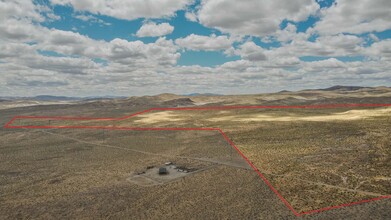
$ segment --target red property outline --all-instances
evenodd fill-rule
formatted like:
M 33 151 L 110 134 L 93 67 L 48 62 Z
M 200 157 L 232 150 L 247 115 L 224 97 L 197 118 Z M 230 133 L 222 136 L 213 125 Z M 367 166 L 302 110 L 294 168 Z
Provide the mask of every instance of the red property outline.
M 76 129 L 96 129 L 119 130 L 137 130 L 141 131 L 152 130 L 201 130 L 218 131 L 224 138 L 246 161 L 268 186 L 291 211 L 298 217 L 304 215 L 322 212 L 324 211 L 341 208 L 364 203 L 391 198 L 391 195 L 383 196 L 370 199 L 364 200 L 333 206 L 326 207 L 319 209 L 298 213 L 290 204 L 272 185 L 258 169 L 253 164 L 238 148 L 220 128 L 200 128 L 196 127 L 192 128 L 181 128 L 175 127 L 169 128 L 149 127 L 129 127 L 107 126 L 12 126 L 11 124 L 17 119 L 39 119 L 62 120 L 86 120 L 109 121 L 118 121 L 126 119 L 153 111 L 170 111 L 193 110 L 205 110 L 250 109 L 311 109 L 336 108 L 383 107 L 391 107 L 391 104 L 326 104 L 324 105 L 307 105 L 285 106 L 219 106 L 197 107 L 158 108 L 152 108 L 126 116 L 118 118 L 103 118 L 81 117 L 69 117 L 47 116 L 14 116 L 9 122 L 4 125 L 4 128 L 10 128 L 14 129 L 18 128 L 35 129 L 50 129 L 54 128 L 59 129 L 67 129 L 71 128 Z

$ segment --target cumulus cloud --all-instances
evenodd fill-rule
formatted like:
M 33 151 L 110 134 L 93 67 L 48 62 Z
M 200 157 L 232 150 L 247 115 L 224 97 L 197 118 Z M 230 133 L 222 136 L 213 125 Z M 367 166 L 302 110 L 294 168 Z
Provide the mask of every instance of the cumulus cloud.
M 321 20 L 315 25 L 315 30 L 322 34 L 330 34 L 347 33 L 358 34 L 375 31 L 380 32 L 391 28 L 391 15 L 390 11 L 391 5 L 391 1 L 387 0 L 362 0 L 353 2 L 349 0 L 336 0 L 334 4 L 329 8 L 321 10 Z
M 39 55 L 34 55 L 36 56 L 31 56 L 24 60 L 20 60 L 22 64 L 29 68 L 34 69 L 46 70 L 64 74 L 82 74 L 80 75 L 88 74 L 90 70 L 98 68 L 98 64 L 95 63 L 89 59 L 85 58 L 60 57 L 51 57 Z
M 101 25 L 105 25 L 108 26 L 112 24 L 107 22 L 106 22 L 101 19 L 98 18 L 92 15 L 78 14 L 80 15 L 75 15 L 74 17 L 85 22 L 96 23 Z
M 285 19 L 297 22 L 305 20 L 311 15 L 316 13 L 320 6 L 313 0 L 292 0 L 288 3 L 284 0 L 248 0 L 245 2 L 239 2 L 235 0 L 202 0 L 201 7 L 198 13 L 198 18 L 201 24 L 210 27 L 218 29 L 222 31 L 236 35 L 242 35 L 265 36 L 275 33 L 279 28 L 280 23 Z
M 250 67 L 254 66 L 250 61 L 246 60 L 236 60 L 238 61 L 233 61 L 227 62 L 221 65 L 220 66 L 219 68 L 223 70 L 228 70 L 237 72 L 241 72 L 245 71 Z
M 369 38 L 376 42 L 378 42 L 380 40 L 375 34 L 371 33 L 367 36 L 369 36 Z
M 296 22 L 305 20 L 309 15 L 318 13 L 319 7 L 310 0 L 294 0 L 288 4 L 283 0 L 269 1 L 248 0 L 244 5 L 232 0 L 204 0 L 194 9 L 185 8 L 191 1 L 158 1 L 132 0 L 125 3 L 128 7 L 123 7 L 119 1 L 89 0 L 80 1 L 72 0 L 52 0 L 56 4 L 74 6 L 76 18 L 92 23 L 98 18 L 94 13 L 130 20 L 137 18 L 166 18 L 174 15 L 176 10 L 183 9 L 188 11 L 185 15 L 188 20 L 200 23 L 228 33 L 207 36 L 192 34 L 175 40 L 161 37 L 168 33 L 167 28 L 160 28 L 164 23 L 144 23 L 144 25 L 153 24 L 153 30 L 139 30 L 139 36 L 158 36 L 154 42 L 122 39 L 115 36 L 112 40 L 97 40 L 81 33 L 44 27 L 52 19 L 60 19 L 50 8 L 26 0 L 0 1 L 0 75 L 0 95 L 46 94 L 56 92 L 63 95 L 104 95 L 108 94 L 129 95 L 142 95 L 169 92 L 182 94 L 191 92 L 238 93 L 252 93 L 276 91 L 284 89 L 295 89 L 323 87 L 339 84 L 373 85 L 390 84 L 391 72 L 391 41 L 383 39 L 375 33 L 362 36 L 340 30 L 349 25 L 358 25 L 354 21 L 362 19 L 375 26 L 371 29 L 363 28 L 359 31 L 380 30 L 387 22 L 381 24 L 380 20 L 389 20 L 388 14 L 380 12 L 370 12 L 384 10 L 378 7 L 380 1 L 375 1 L 373 8 L 366 0 L 356 2 L 351 6 L 356 9 L 357 5 L 372 10 L 356 10 L 350 13 L 353 17 L 342 21 L 338 20 L 330 30 L 326 30 L 328 20 L 335 10 L 341 10 L 340 14 L 349 14 L 348 11 L 336 8 L 344 1 L 337 0 L 338 4 L 328 9 L 321 9 L 319 23 L 305 32 L 298 32 Z M 218 51 L 239 60 L 230 61 L 213 67 L 205 67 L 197 65 L 185 66 L 177 65 L 179 59 L 186 50 L 203 51 Z M 345 56 L 364 56 L 363 61 L 343 62 L 337 58 Z M 266 47 L 256 43 L 259 36 L 270 43 L 277 41 L 281 44 L 273 47 Z M 299 60 L 303 56 L 318 56 L 321 61 L 307 62 Z M 283 30 L 278 27 L 283 19 L 290 20 Z M 389 4 L 384 1 L 384 8 Z
M 56 29 L 48 30 L 50 29 L 43 29 L 41 34 L 46 37 L 41 37 L 36 39 L 37 43 L 36 47 L 43 50 L 54 51 L 58 53 L 70 56 L 74 55 L 81 56 L 85 56 L 91 58 L 95 58 L 104 56 L 107 42 L 100 40 L 94 40 L 88 37 L 75 32 L 58 30 Z
M 3 20 L 0 24 L 0 38 L 2 39 L 6 39 L 10 41 L 29 41 L 33 39 L 39 35 L 39 30 L 33 26 L 30 22 L 23 21 L 19 21 L 15 19 L 10 19 L 6 20 Z
M 193 34 L 190 35 L 184 38 L 179 38 L 175 40 L 175 43 L 181 47 L 190 50 L 201 51 L 199 50 L 212 51 L 216 51 L 229 49 L 231 47 L 232 41 L 226 36 L 218 36 L 214 35 L 208 36 L 204 36 Z
M 289 22 L 285 28 L 281 30 L 277 30 L 274 34 L 267 37 L 265 41 L 265 37 L 261 39 L 266 42 L 276 40 L 284 45 L 289 44 L 293 41 L 307 41 L 310 36 L 313 35 L 313 31 L 311 28 L 305 32 L 297 32 L 297 26 L 293 24 Z
M 366 55 L 374 59 L 387 61 L 391 61 L 391 39 L 387 39 L 382 41 L 373 43 L 370 47 L 365 48 L 364 53 Z
M 125 1 L 117 0 L 51 0 L 52 4 L 65 5 L 71 5 L 75 10 L 82 11 L 87 11 L 94 14 L 100 14 L 122 19 L 133 20 L 139 18 L 156 18 L 169 17 L 174 16 L 176 11 L 183 9 L 194 1 L 192 0 L 129 0 Z
M 198 21 L 197 16 L 194 12 L 189 12 L 189 11 L 185 13 L 185 18 L 190 21 L 195 22 L 197 22 Z
M 32 20 L 40 22 L 45 20 L 44 16 L 43 16 L 38 12 L 42 11 L 42 7 L 40 7 L 36 5 L 30 0 L 16 0 L 12 1 L 0 1 L 0 20 L 4 20 L 11 17 L 22 19 L 25 19 Z
M 329 59 L 318 61 L 309 62 L 305 63 L 305 65 L 307 68 L 311 68 L 311 72 L 314 69 L 320 69 L 320 70 L 332 68 L 332 69 L 337 68 L 345 68 L 346 66 L 344 63 L 334 58 L 329 58 Z
M 243 59 L 251 61 L 262 61 L 267 59 L 267 58 L 264 52 L 265 50 L 261 47 L 250 41 L 251 42 L 247 42 L 241 45 L 239 50 L 236 53 L 242 57 Z
M 35 52 L 35 50 L 34 46 L 31 46 L 27 44 L 17 43 L 8 43 L 6 44 L 0 44 L 0 58 L 4 59 L 7 58 L 15 58 L 22 57 L 26 54 L 31 54 Z
M 263 64 L 263 67 L 268 68 L 286 68 L 299 67 L 302 63 L 298 57 L 287 57 L 281 56 L 283 57 L 270 57 L 267 62 Z
M 111 41 L 108 45 L 108 49 L 107 58 L 113 62 L 121 63 L 125 65 L 142 66 L 155 67 L 160 66 L 175 65 L 180 56 L 172 40 L 167 40 L 164 38 L 159 38 L 155 43 L 145 44 L 140 41 L 134 41 L 130 42 L 126 40 L 120 39 L 115 39 Z
M 166 35 L 170 34 L 174 31 L 174 27 L 169 24 L 170 23 L 165 23 L 157 24 L 153 22 L 147 22 L 142 25 L 138 31 L 137 30 L 136 36 L 141 37 L 157 37 Z
M 287 56 L 294 56 L 298 57 L 305 56 L 354 56 L 362 54 L 364 40 L 362 38 L 352 35 L 337 34 L 339 35 L 326 36 L 322 36 L 318 37 L 314 42 L 310 41 L 305 37 L 296 36 L 289 44 L 286 44 L 281 47 L 271 49 L 270 53 L 274 56 L 284 57 Z
M 104 85 L 111 84 L 116 84 L 118 89 L 129 89 L 130 85 L 136 87 L 146 85 L 146 81 L 159 70 L 175 65 L 180 56 L 177 46 L 170 40 L 159 38 L 154 42 L 146 44 L 140 41 L 129 41 L 121 39 L 115 39 L 111 41 L 96 40 L 75 32 L 47 28 L 40 25 L 38 21 L 45 21 L 46 17 L 41 17 L 40 5 L 34 5 L 30 8 L 25 6 L 21 3 L 7 2 L 1 2 L 2 12 L 8 12 L 0 15 L 5 19 L 0 20 L 0 68 L 5 72 L 0 77 L 1 93 L 5 92 L 10 96 L 9 87 L 15 91 L 26 92 L 26 88 L 34 88 L 35 92 L 42 93 L 53 92 L 45 89 L 57 85 L 56 91 L 62 93 L 71 91 L 75 92 L 96 91 L 104 89 Z M 42 51 L 54 52 L 60 56 L 43 55 Z M 97 58 L 106 62 L 106 64 L 95 62 Z M 78 17 L 88 21 L 93 17 Z M 153 86 L 156 82 L 152 78 L 149 83 Z M 17 11 L 29 10 L 22 13 Z M 16 86 L 21 88 L 15 90 Z

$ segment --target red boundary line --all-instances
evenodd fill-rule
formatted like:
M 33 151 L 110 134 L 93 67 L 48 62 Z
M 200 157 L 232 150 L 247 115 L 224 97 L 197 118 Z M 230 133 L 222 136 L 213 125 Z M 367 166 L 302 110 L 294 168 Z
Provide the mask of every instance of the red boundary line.
M 218 131 L 224 138 L 246 161 L 260 177 L 285 205 L 288 208 L 297 216 L 323 212 L 324 211 L 346 207 L 379 200 L 391 198 L 391 195 L 384 196 L 348 203 L 335 206 L 331 206 L 309 211 L 298 213 L 290 204 L 273 186 L 266 178 L 239 149 L 220 128 L 182 128 L 174 127 L 170 128 L 146 127 L 129 127 L 107 126 L 12 126 L 11 124 L 17 119 L 40 119 L 63 120 L 98 120 L 117 121 L 126 119 L 152 111 L 167 111 L 190 110 L 213 110 L 236 109 L 301 109 L 306 108 L 310 109 L 333 108 L 367 107 L 391 107 L 391 104 L 327 104 L 323 105 L 310 105 L 288 106 L 221 106 L 199 107 L 189 107 L 167 108 L 152 108 L 126 116 L 118 118 L 103 118 L 81 117 L 70 117 L 48 116 L 16 116 L 3 126 L 5 128 L 45 129 L 96 129 L 119 130 L 137 130 L 141 131 L 154 130 L 201 130 Z
M 388 196 L 382 196 L 370 199 L 358 201 L 350 203 L 342 204 L 340 205 L 327 207 L 315 210 L 308 211 L 300 213 L 300 215 L 310 214 L 315 213 L 317 213 L 333 209 L 336 209 L 351 206 L 369 202 L 376 201 L 384 199 L 388 199 L 391 198 L 391 195 L 386 195 Z
M 295 211 L 295 210 L 290 204 L 272 185 L 266 178 L 255 166 L 236 146 L 221 129 L 217 130 L 220 132 L 229 144 L 237 150 L 237 151 L 246 161 L 254 170 L 262 179 L 269 187 L 280 199 L 296 216 L 300 216 L 300 214 Z

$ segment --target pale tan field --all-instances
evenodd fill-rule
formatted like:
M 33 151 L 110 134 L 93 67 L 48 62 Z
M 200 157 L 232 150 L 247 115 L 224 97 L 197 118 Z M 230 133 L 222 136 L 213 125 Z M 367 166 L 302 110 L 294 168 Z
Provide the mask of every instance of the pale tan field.
M 199 119 L 201 120 L 213 122 L 227 122 L 231 121 L 238 122 L 247 122 L 252 121 L 256 122 L 269 121 L 280 121 L 284 122 L 295 121 L 340 121 L 359 120 L 382 116 L 386 116 L 391 114 L 391 108 L 384 108 L 380 109 L 350 110 L 340 112 L 332 113 L 328 115 L 314 116 L 304 116 L 300 115 L 284 116 L 283 115 L 279 116 L 268 114 L 257 113 L 253 114 L 234 114 L 229 111 L 221 111 L 209 113 L 208 112 L 209 118 L 205 119 Z M 191 112 L 187 114 L 179 111 L 165 111 L 163 112 L 158 112 L 146 113 L 135 117 L 129 120 L 134 120 L 135 124 L 149 124 L 169 122 L 186 122 L 191 120 L 192 113 Z M 290 115 L 288 111 L 286 115 Z M 210 114 L 215 114 L 211 117 Z M 224 115 L 226 116 L 219 116 Z

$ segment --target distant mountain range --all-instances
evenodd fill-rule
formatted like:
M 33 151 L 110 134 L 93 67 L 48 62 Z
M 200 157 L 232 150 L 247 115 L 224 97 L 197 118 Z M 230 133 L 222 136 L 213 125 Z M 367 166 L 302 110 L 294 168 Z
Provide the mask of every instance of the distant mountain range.
M 124 96 L 100 96 L 80 97 L 72 97 L 62 96 L 42 95 L 37 95 L 39 96 L 29 97 L 10 97 L 12 96 L 0 97 L 1 102 L 2 101 L 11 100 L 26 100 L 45 101 L 89 101 L 106 99 L 123 98 L 128 98 Z
M 80 100 L 80 98 L 74 97 L 58 96 L 44 95 L 41 95 L 33 97 L 31 99 L 42 101 L 71 101 Z
M 9 100 L 22 100 L 43 101 L 92 101 L 108 99 L 123 99 L 128 98 L 130 97 L 122 96 L 100 96 L 78 97 L 56 96 L 48 95 L 37 95 L 39 96 L 29 97 L 14 97 L 8 96 L 0 97 L 0 102 L 3 102 Z M 315 90 L 324 91 L 356 91 L 362 89 L 376 89 L 376 87 L 371 87 L 351 86 L 347 86 L 338 85 L 327 88 L 321 89 L 307 89 L 302 91 L 317 91 Z M 191 97 L 200 96 L 224 96 L 220 94 L 210 93 L 192 93 L 190 94 L 182 95 L 182 97 L 185 96 Z M 285 93 L 292 92 L 287 90 L 283 90 L 277 93 Z M 163 95 L 176 95 L 174 94 L 160 94 Z M 388 87 L 383 87 L 386 88 Z
M 207 93 L 190 93 L 192 94 L 183 95 L 186 96 L 223 96 L 221 94 Z
M 328 88 L 322 89 L 320 89 L 318 90 L 329 91 L 341 90 L 348 91 L 356 91 L 356 90 L 372 88 L 373 87 L 369 87 L 353 86 L 347 86 L 335 85 L 337 86 L 333 86 Z
M 322 91 L 355 91 L 363 89 L 372 89 L 381 88 L 379 87 L 371 87 L 353 86 L 347 86 L 338 85 L 334 86 L 322 89 L 307 89 L 302 91 L 306 91 L 317 90 Z M 384 88 L 388 88 L 389 87 L 381 86 Z M 283 92 L 287 92 L 286 90 L 284 91 L 280 91 Z

